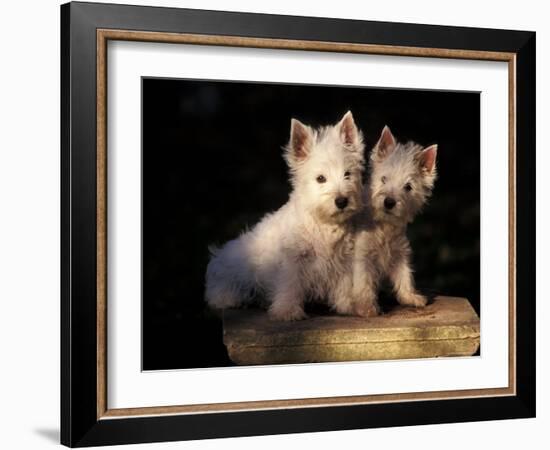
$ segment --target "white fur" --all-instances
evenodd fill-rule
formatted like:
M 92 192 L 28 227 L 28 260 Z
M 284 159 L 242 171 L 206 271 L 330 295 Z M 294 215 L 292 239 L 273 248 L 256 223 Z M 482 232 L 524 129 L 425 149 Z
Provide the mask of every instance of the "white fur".
M 386 278 L 392 283 L 397 300 L 402 304 L 419 307 L 427 305 L 427 298 L 416 292 L 411 265 L 411 248 L 406 235 L 407 224 L 411 222 L 430 196 L 436 176 L 435 162 L 438 146 L 431 146 L 425 149 L 412 142 L 404 144 L 397 143 L 388 127 L 385 127 L 379 140 L 372 152 L 369 179 L 365 189 L 365 209 L 357 219 L 357 234 L 355 240 L 355 256 L 353 282 L 353 299 L 350 303 L 348 313 L 364 316 L 371 316 L 380 313 L 377 299 L 380 282 Z M 384 206 L 384 201 L 388 198 L 394 199 L 395 205 L 390 209 Z
M 285 150 L 285 158 L 289 166 L 293 190 L 287 203 L 274 213 L 267 214 L 256 226 L 213 252 L 207 269 L 205 298 L 210 306 L 221 309 L 237 307 L 259 295 L 266 298 L 271 318 L 278 320 L 297 320 L 305 317 L 303 305 L 305 300 L 323 298 L 338 311 L 351 301 L 354 227 L 352 217 L 363 208 L 361 179 L 364 147 L 361 133 L 355 125 L 350 111 L 336 125 L 314 129 L 292 119 L 290 140 Z M 348 205 L 343 209 L 337 208 L 335 201 L 340 197 L 348 198 Z M 321 175 L 325 181 L 318 182 Z

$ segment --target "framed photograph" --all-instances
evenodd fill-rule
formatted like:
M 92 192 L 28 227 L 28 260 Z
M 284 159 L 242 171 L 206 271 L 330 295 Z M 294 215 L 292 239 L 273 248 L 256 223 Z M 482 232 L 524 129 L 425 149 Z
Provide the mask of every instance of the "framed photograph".
M 70 447 L 535 417 L 535 33 L 531 32 L 72 2 L 61 6 L 61 200 L 62 204 L 61 355 L 61 442 Z

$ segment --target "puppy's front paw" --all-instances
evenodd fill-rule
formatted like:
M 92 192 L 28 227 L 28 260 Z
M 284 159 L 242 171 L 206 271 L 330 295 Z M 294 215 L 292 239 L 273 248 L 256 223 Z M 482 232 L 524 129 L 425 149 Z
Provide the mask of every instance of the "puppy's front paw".
M 280 321 L 294 321 L 306 319 L 308 317 L 304 311 L 302 306 L 294 304 L 280 303 L 273 303 L 269 309 L 268 313 L 271 320 Z
M 363 302 L 354 305 L 354 315 L 365 318 L 373 317 L 378 316 L 381 312 L 377 302 Z
M 413 293 L 403 296 L 402 296 L 398 299 L 400 304 L 408 306 L 420 307 L 424 307 L 427 305 L 428 301 L 427 297 L 417 293 Z

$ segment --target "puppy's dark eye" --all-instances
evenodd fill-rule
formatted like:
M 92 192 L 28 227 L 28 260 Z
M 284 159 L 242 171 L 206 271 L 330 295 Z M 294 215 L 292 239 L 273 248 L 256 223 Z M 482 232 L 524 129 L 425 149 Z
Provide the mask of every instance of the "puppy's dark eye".
M 344 174 L 344 178 L 347 179 L 349 179 L 351 177 L 351 173 L 350 171 L 346 171 Z
M 319 175 L 316 179 L 317 182 L 322 184 L 326 182 L 326 177 L 322 175 Z
M 406 183 L 404 187 L 404 190 L 408 192 L 410 192 L 412 189 L 412 185 L 410 183 Z
M 381 182 L 384 184 L 385 184 L 387 180 L 386 176 L 382 176 L 381 178 Z

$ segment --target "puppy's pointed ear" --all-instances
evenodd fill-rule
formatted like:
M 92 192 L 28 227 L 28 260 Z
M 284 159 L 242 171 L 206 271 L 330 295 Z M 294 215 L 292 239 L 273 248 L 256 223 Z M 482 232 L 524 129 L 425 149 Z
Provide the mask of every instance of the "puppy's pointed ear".
M 377 159 L 382 160 L 386 158 L 396 147 L 396 141 L 389 127 L 386 125 L 382 131 L 381 135 L 378 141 L 373 150 L 373 156 Z
M 429 146 L 421 151 L 418 157 L 418 161 L 421 169 L 428 174 L 432 174 L 434 172 L 436 165 L 436 159 L 438 146 L 437 144 Z
M 348 111 L 341 120 L 338 124 L 339 132 L 343 143 L 351 149 L 355 149 L 355 146 L 360 143 L 361 139 L 360 133 L 356 125 L 351 111 Z
M 288 150 L 292 159 L 293 160 L 300 161 L 306 159 L 310 152 L 313 144 L 313 134 L 311 128 L 294 118 L 291 121 L 291 129 L 289 146 Z

